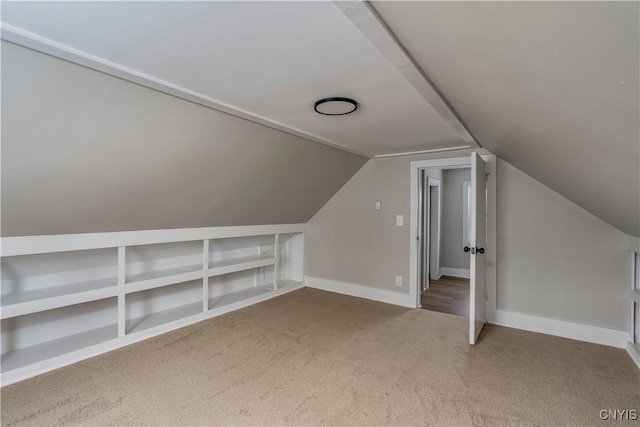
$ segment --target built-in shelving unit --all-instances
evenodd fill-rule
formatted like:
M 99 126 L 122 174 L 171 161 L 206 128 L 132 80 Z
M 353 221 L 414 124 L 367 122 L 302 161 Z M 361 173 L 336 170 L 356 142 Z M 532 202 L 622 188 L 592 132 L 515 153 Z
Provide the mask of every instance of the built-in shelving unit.
M 1 300 L 2 338 L 1 381 L 6 385 L 98 354 L 280 295 L 303 286 L 304 224 L 300 224 L 108 233 L 53 236 L 4 237 L 1 242 L 3 271 Z

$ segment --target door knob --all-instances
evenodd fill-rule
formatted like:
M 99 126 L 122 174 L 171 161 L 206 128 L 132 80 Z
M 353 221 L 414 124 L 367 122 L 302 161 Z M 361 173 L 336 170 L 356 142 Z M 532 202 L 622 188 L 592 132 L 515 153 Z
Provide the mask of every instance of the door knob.
M 464 246 L 464 252 L 471 252 L 471 254 L 477 254 L 475 253 L 484 254 L 485 251 L 484 248 L 480 248 Z

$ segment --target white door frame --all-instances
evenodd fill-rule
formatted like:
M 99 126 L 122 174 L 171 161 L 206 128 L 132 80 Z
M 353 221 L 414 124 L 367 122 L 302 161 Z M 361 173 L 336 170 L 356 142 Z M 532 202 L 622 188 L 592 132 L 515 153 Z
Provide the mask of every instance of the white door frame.
M 427 222 L 429 226 L 428 233 L 428 257 L 429 255 L 427 271 L 429 280 L 437 280 L 440 276 L 441 225 L 442 193 L 441 182 L 439 179 L 428 177 L 428 189 L 429 193 L 428 198 L 428 207 Z M 433 228 L 433 224 L 434 218 L 431 216 L 433 203 L 431 192 L 432 187 L 438 188 L 437 205 L 437 210 L 435 218 L 437 224 L 435 236 L 430 232 Z M 434 271 L 436 278 L 434 279 Z
M 424 199 L 420 202 L 422 205 L 418 207 L 419 213 L 418 232 L 420 236 L 418 250 L 421 260 L 418 266 L 419 272 L 419 292 L 423 293 L 422 282 L 426 278 L 425 289 L 429 289 L 429 281 L 432 280 L 433 264 L 434 255 L 431 251 L 433 238 L 431 234 L 432 223 L 431 210 L 431 187 L 438 187 L 438 206 L 437 219 L 438 223 L 436 240 L 437 244 L 437 248 L 435 256 L 436 260 L 436 268 L 438 275 L 440 272 L 440 239 L 441 203 L 442 199 L 441 190 L 441 181 L 438 179 L 425 175 L 422 179 L 419 191 L 421 191 Z
M 418 258 L 419 252 L 418 247 L 420 243 L 419 238 L 419 189 L 420 169 L 471 167 L 471 156 L 450 158 L 412 161 L 410 165 L 410 231 L 409 235 L 410 249 L 410 268 L 409 281 L 410 299 L 416 308 L 421 307 L 419 287 L 419 262 Z M 487 184 L 487 245 L 486 249 L 487 263 L 486 283 L 487 291 L 487 321 L 492 323 L 495 319 L 496 307 L 496 266 L 497 262 L 496 251 L 496 155 L 481 155 L 481 157 L 488 165 L 489 174 Z

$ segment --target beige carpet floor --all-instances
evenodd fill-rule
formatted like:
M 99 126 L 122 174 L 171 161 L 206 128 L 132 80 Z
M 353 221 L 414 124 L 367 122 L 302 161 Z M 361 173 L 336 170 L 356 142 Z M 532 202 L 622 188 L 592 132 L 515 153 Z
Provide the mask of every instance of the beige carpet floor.
M 305 288 L 275 299 L 155 338 L 1 389 L 2 425 L 40 425 L 63 424 L 96 425 L 510 425 L 623 425 L 627 423 L 599 421 L 600 409 L 640 409 L 640 372 L 623 350 L 489 325 L 474 349 L 467 344 L 467 318 L 416 309 L 409 309 Z

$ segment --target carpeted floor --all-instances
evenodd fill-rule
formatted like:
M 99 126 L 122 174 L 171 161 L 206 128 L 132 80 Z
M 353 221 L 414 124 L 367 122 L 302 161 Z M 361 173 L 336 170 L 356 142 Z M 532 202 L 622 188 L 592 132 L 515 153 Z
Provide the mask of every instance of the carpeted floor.
M 467 318 L 416 309 L 408 309 L 306 288 L 269 301 L 188 327 L 1 389 L 2 425 L 38 425 L 61 424 L 103 425 L 559 425 L 626 424 L 598 419 L 600 409 L 640 409 L 640 372 L 623 350 L 489 325 L 474 349 L 467 344 Z

